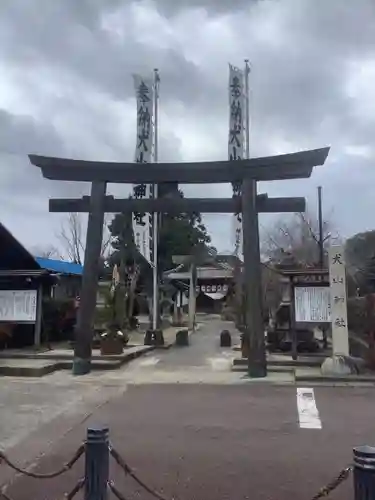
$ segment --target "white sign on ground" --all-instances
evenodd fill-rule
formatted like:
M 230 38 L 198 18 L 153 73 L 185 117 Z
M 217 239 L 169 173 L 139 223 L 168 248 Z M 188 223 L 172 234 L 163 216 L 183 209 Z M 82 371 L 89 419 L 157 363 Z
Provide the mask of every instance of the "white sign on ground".
M 295 322 L 307 322 L 320 323 L 331 322 L 330 299 L 330 287 L 313 287 L 315 286 L 301 287 L 296 287 L 294 292 L 295 298 Z
M 331 246 L 329 250 L 329 268 L 330 280 L 331 302 L 332 341 L 333 355 L 338 354 L 349 355 L 349 345 L 347 311 L 346 273 L 345 268 L 344 251 L 343 246 Z
M 0 290 L 0 321 L 9 322 L 36 322 L 37 297 L 37 290 Z
M 297 388 L 297 406 L 299 418 L 299 422 L 300 428 L 311 429 L 321 429 L 322 425 L 318 410 L 316 404 L 313 388 Z

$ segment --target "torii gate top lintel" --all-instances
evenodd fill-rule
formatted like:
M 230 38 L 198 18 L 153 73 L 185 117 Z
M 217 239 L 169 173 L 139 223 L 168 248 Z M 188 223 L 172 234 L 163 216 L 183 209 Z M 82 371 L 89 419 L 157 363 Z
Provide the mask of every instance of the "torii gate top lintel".
M 245 178 L 250 178 L 257 181 L 283 180 L 310 177 L 314 166 L 323 165 L 329 153 L 329 147 L 281 155 L 232 161 L 226 161 L 166 163 L 157 163 L 152 165 L 137 163 L 123 163 L 77 160 L 42 156 L 31 154 L 29 158 L 31 163 L 41 169 L 44 177 L 51 180 L 93 182 L 97 181 L 113 183 L 160 183 L 167 182 L 190 183 L 224 183 L 241 181 Z

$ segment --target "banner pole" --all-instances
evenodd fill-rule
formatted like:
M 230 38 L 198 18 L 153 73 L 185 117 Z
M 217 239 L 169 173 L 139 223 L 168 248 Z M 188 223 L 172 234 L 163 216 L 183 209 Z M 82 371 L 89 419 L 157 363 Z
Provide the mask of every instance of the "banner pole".
M 159 303 L 158 294 L 158 213 L 154 211 L 153 216 L 153 323 L 152 327 L 155 333 L 158 326 L 158 301 Z M 154 162 L 158 163 L 158 110 L 159 84 L 160 78 L 158 73 L 158 69 L 154 69 Z M 153 189 L 153 195 L 155 199 L 158 197 L 158 184 L 154 184 Z

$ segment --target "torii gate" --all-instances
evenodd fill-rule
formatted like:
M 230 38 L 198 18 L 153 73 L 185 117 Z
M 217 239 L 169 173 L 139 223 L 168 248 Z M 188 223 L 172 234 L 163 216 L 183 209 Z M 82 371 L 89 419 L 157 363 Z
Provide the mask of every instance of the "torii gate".
M 248 372 L 251 377 L 266 377 L 267 369 L 262 310 L 261 279 L 258 216 L 258 212 L 305 212 L 305 198 L 269 198 L 265 195 L 257 195 L 257 181 L 275 181 L 310 177 L 314 166 L 323 165 L 329 152 L 329 147 L 320 149 L 281 155 L 241 160 L 187 163 L 167 163 L 143 164 L 88 161 L 29 155 L 31 163 L 40 168 L 44 177 L 51 180 L 91 182 L 91 196 L 78 199 L 51 199 L 48 206 L 51 212 L 89 212 L 80 308 L 76 331 L 76 339 L 73 368 L 73 373 L 77 375 L 89 373 L 91 367 L 92 339 L 98 277 L 98 266 L 102 237 L 104 214 L 128 211 L 145 213 L 174 211 L 185 212 L 242 213 L 246 317 L 246 333 L 249 345 Z M 106 183 L 156 184 L 169 182 L 180 183 L 236 183 L 241 185 L 241 195 L 228 199 L 116 199 L 112 196 L 106 196 Z

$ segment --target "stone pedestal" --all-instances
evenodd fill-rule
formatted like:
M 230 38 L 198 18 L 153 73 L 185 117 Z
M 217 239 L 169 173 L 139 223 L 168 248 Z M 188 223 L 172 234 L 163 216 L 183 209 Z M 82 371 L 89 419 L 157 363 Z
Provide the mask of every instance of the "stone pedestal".
M 91 358 L 83 358 L 75 357 L 73 361 L 72 370 L 73 375 L 85 375 L 91 372 Z
M 164 346 L 164 340 L 163 331 L 160 329 L 155 330 L 149 329 L 146 332 L 144 340 L 144 345 Z
M 242 358 L 244 358 L 248 359 L 249 355 L 249 344 L 248 339 L 245 333 L 242 333 L 240 338 L 241 340 L 241 354 Z

